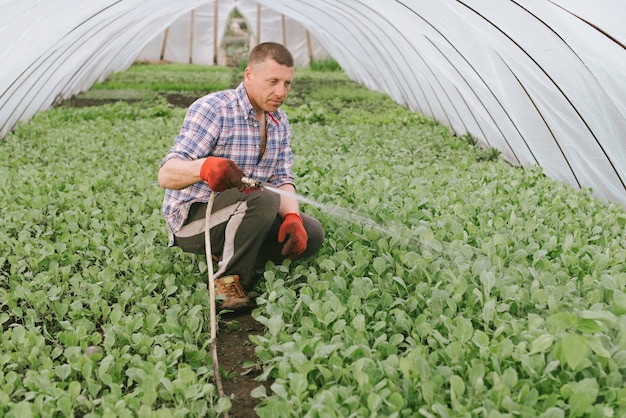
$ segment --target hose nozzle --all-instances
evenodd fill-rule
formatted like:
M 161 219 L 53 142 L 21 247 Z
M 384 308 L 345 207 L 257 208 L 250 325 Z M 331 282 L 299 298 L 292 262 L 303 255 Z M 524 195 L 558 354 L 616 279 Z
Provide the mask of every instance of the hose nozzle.
M 241 181 L 247 189 L 262 189 L 262 183 L 259 181 L 257 181 L 248 177 L 243 177 L 242 176 Z

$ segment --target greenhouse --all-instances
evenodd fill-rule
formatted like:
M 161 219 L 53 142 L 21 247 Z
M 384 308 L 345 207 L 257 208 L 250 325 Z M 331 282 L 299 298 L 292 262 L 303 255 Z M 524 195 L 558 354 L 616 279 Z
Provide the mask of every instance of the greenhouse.
M 626 34 L 626 7 L 621 0 L 496 0 L 379 1 L 374 0 L 48 1 L 4 1 L 0 21 L 0 177 L 0 275 L 1 331 L 0 416 L 46 416 L 421 417 L 617 417 L 626 415 Z M 255 304 L 243 313 L 214 310 L 212 262 L 205 256 L 170 247 L 163 215 L 164 192 L 158 172 L 193 104 L 206 94 L 235 88 L 245 79 L 249 50 L 263 42 L 281 43 L 293 54 L 295 72 L 289 96 L 280 108 L 289 119 L 294 175 L 300 212 L 323 224 L 325 239 L 315 257 L 265 263 L 250 294 Z

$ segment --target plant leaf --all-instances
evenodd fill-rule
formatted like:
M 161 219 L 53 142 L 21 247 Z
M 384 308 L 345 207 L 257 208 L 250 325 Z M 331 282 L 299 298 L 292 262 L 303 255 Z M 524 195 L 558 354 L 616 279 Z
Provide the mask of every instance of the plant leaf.
M 571 369 L 575 370 L 584 358 L 586 357 L 588 349 L 587 343 L 584 337 L 578 334 L 573 334 L 569 333 L 564 336 L 562 340 L 562 353 L 565 361 Z

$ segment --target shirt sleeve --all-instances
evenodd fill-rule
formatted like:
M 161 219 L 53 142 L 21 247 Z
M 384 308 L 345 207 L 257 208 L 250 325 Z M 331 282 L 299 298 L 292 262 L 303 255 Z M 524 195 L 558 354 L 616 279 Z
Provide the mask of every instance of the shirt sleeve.
M 291 129 L 286 117 L 283 113 L 282 118 L 284 120 L 285 128 L 281 138 L 280 139 L 280 149 L 276 164 L 276 168 L 270 180 L 271 184 L 276 187 L 286 184 L 291 184 L 295 186 L 293 171 L 293 164 L 294 160 L 291 148 Z
M 201 98 L 195 102 L 189 107 L 180 130 L 174 141 L 175 142 L 161 162 L 161 166 L 170 159 L 175 158 L 186 160 L 193 160 L 208 156 L 215 147 L 219 133 L 222 120 L 221 115 L 211 103 Z

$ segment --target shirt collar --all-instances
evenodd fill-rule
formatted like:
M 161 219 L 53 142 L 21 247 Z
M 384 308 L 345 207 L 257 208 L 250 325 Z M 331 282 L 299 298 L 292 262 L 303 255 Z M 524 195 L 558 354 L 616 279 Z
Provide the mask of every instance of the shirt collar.
M 236 89 L 236 93 L 239 99 L 240 105 L 243 111 L 247 116 L 247 118 L 254 118 L 254 111 L 242 81 Z M 280 124 L 281 117 L 280 117 L 279 111 L 268 113 L 269 117 L 276 125 Z
M 247 117 L 251 117 L 254 111 L 243 84 L 242 81 L 236 89 L 236 93 L 238 97 L 240 106 L 243 112 Z

